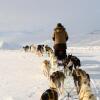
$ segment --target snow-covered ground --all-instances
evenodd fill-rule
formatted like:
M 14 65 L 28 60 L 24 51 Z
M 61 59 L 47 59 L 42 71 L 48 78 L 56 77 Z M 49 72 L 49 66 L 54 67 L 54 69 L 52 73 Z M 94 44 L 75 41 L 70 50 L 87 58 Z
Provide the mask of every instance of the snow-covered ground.
M 39 57 L 33 54 L 28 52 L 26 54 L 24 51 L 20 50 L 0 50 L 0 100 L 40 100 L 40 97 L 43 92 L 47 89 L 49 88 L 49 84 L 47 80 L 44 76 L 41 70 L 41 66 L 42 62 L 44 59 L 48 59 L 48 58 L 45 54 L 43 57 Z M 93 88 L 94 93 L 95 93 L 99 100 L 100 96 L 100 47 L 72 47 L 68 48 L 68 53 L 71 53 L 76 56 L 81 60 L 82 65 L 82 69 L 86 70 L 90 75 L 91 79 L 91 83 Z

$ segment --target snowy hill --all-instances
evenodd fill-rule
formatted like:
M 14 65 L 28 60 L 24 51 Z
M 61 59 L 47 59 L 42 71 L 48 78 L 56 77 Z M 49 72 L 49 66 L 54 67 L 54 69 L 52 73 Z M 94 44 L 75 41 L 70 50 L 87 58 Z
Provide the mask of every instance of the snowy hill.
M 9 49 L 7 50 L 12 49 L 12 50 L 15 49 L 20 49 L 22 46 L 19 45 L 21 44 L 11 43 L 2 42 L 0 46 L 0 49 Z
M 100 30 L 96 30 L 94 31 L 89 33 L 79 34 L 73 34 L 75 35 L 71 34 L 71 36 L 69 33 L 69 38 L 68 45 L 71 46 L 100 46 Z
M 43 31 L 40 30 L 38 31 L 31 32 L 25 31 L 16 31 L 4 32 L 0 32 L 0 48 L 3 49 L 15 49 L 23 46 L 24 45 L 29 45 L 35 43 L 37 44 L 43 42 L 45 40 L 50 38 L 50 34 L 47 33 L 42 30 Z
M 29 44 L 29 45 L 34 43 L 38 44 L 43 43 L 51 45 L 53 45 L 52 38 L 52 34 L 46 30 L 41 30 L 41 33 L 40 31 L 32 32 L 23 31 L 21 32 L 6 32 L 2 33 L 5 34 L 1 36 L 0 39 L 1 43 L 0 41 L 0 48 L 5 49 L 14 49 L 22 47 L 24 45 Z M 100 30 L 97 30 L 87 33 L 82 34 L 80 33 L 75 34 L 68 32 L 69 38 L 68 42 L 68 46 L 100 46 Z
M 32 53 L 27 52 L 26 54 L 24 51 L 18 50 L 0 50 L 0 100 L 39 100 L 41 95 L 49 86 L 48 80 L 45 78 L 41 70 L 41 66 L 42 62 L 44 59 L 48 59 L 48 58 L 45 54 L 43 57 L 39 57 Z M 88 48 L 90 47 L 84 48 L 86 47 L 69 47 L 68 50 L 68 52 L 70 52 L 81 60 L 82 66 L 81 68 L 85 70 L 89 73 L 91 78 L 92 86 L 94 88 L 94 92 L 97 97 L 100 97 L 100 71 L 99 73 L 100 67 L 100 48 L 98 47 Z M 96 99 L 99 100 L 99 99 L 100 98 Z

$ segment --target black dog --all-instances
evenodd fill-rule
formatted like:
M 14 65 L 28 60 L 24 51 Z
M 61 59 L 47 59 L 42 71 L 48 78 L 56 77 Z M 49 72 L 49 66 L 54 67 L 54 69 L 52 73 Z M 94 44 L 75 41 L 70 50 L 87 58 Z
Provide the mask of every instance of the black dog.
M 81 65 L 80 59 L 77 57 L 72 55 L 68 55 L 67 58 L 67 65 L 71 60 L 72 64 L 72 67 L 73 65 L 76 70 L 76 67 L 80 67 Z
M 40 52 L 42 54 L 44 51 L 44 45 L 37 45 L 37 52 Z
M 53 88 L 49 88 L 51 89 L 47 89 L 42 95 L 40 100 L 58 100 L 58 95 L 57 91 Z
M 23 47 L 24 51 L 26 52 L 30 50 L 30 46 L 27 45 Z

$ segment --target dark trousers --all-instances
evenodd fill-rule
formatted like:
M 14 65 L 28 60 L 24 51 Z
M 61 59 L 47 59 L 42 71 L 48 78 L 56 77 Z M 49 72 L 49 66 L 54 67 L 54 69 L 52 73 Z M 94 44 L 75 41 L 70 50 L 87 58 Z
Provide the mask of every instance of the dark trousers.
M 58 60 L 62 60 L 66 58 L 66 49 L 64 50 L 56 50 L 54 51 L 55 55 L 56 56 Z
M 66 43 L 61 43 L 63 44 L 55 44 L 54 46 L 54 50 L 55 56 L 56 56 L 58 60 L 62 60 L 66 58 L 66 47 L 67 49 Z

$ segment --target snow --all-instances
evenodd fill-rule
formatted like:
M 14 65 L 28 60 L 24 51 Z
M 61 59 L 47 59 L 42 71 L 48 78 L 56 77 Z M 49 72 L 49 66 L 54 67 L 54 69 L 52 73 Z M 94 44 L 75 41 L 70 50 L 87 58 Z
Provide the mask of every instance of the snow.
M 28 52 L 27 53 L 21 50 L 0 50 L 0 100 L 40 100 L 40 97 L 43 92 L 47 89 L 49 88 L 49 83 L 46 77 L 45 78 L 41 70 L 41 66 L 42 62 L 44 59 L 48 59 L 48 58 L 45 54 L 43 57 L 39 57 L 36 55 L 32 53 Z M 100 96 L 100 58 L 100 48 L 99 46 L 97 47 L 68 47 L 68 53 L 71 53 L 76 56 L 80 59 L 82 64 L 81 68 L 85 70 L 90 74 L 91 80 L 91 84 L 93 88 L 93 91 L 99 100 Z

